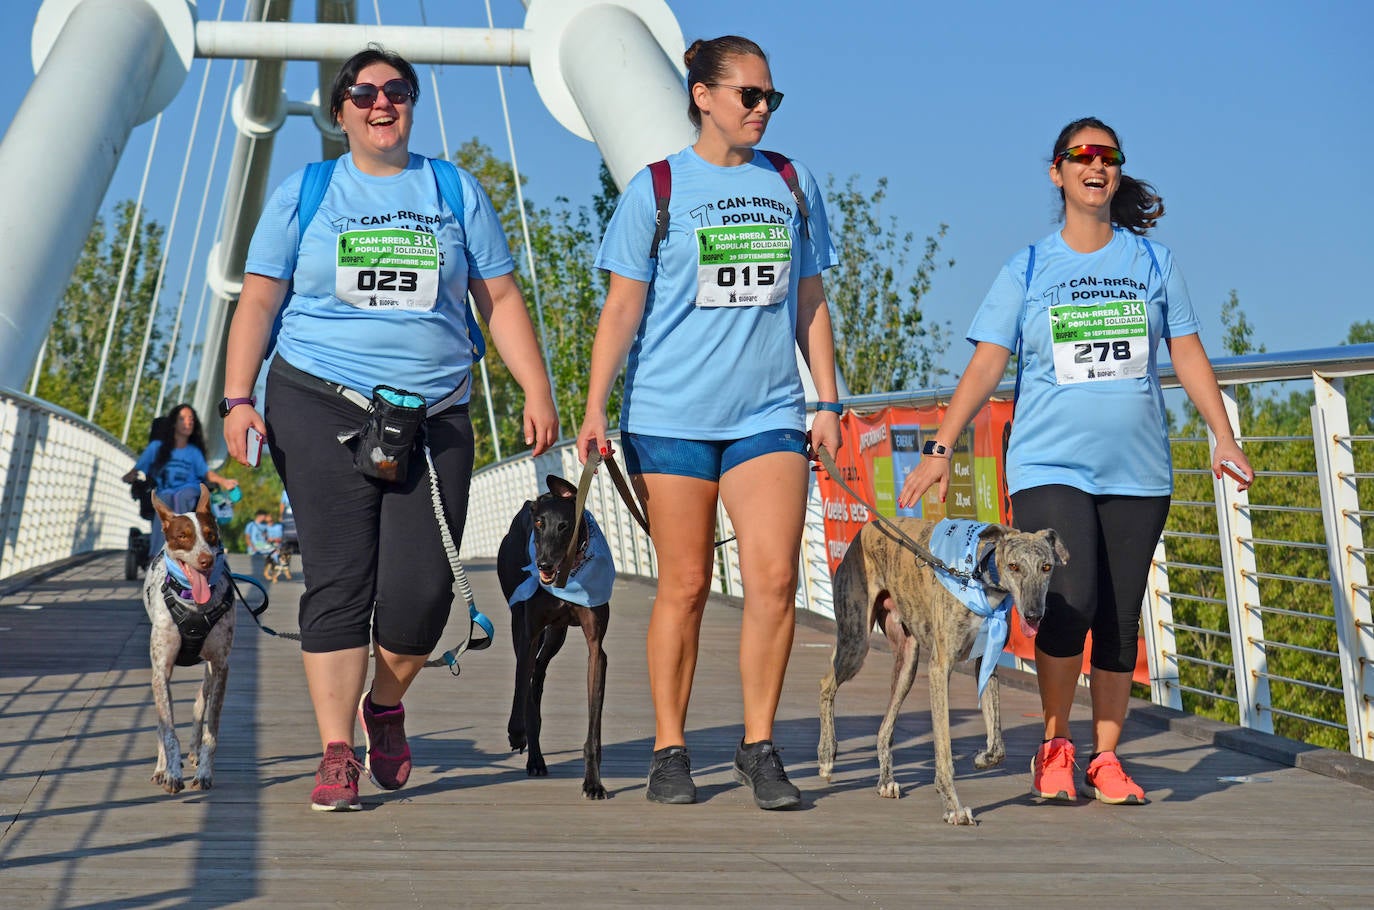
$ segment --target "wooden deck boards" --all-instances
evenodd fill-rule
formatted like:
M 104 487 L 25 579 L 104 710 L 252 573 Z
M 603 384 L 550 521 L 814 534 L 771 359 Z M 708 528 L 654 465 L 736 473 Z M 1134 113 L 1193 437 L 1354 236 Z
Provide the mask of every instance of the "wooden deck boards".
M 873 742 L 888 687 L 889 657 L 879 652 L 838 697 L 840 755 L 830 784 L 815 775 L 817 685 L 829 659 L 829 633 L 799 625 L 775 738 L 806 800 L 801 812 L 762 813 L 730 776 L 730 759 L 741 732 L 736 651 L 739 611 L 724 602 L 711 604 L 705 622 L 688 735 L 702 802 L 686 807 L 653 806 L 642 798 L 653 728 L 642 647 L 653 586 L 622 579 L 612 606 L 603 776 L 614 798 L 597 804 L 580 798 L 581 745 L 585 732 L 585 651 L 574 633 L 549 672 L 543 736 L 551 774 L 530 780 L 505 738 L 513 668 L 502 602 L 491 565 L 468 566 L 481 606 L 497 622 L 497 645 L 464 659 L 462 677 L 426 670 L 406 700 L 416 768 L 407 788 L 387 795 L 363 783 L 363 813 L 311 813 L 306 804 L 319 749 L 295 643 L 263 636 L 241 610 L 213 791 L 166 796 L 148 781 L 155 755 L 154 715 L 147 683 L 147 626 L 136 583 L 122 581 L 122 557 L 112 553 L 32 583 L 0 600 L 0 908 L 198 907 L 881 907 L 1374 907 L 1374 876 L 1368 870 L 1374 791 L 1205 743 L 1134 720 L 1128 724 L 1127 764 L 1153 800 L 1147 807 L 1041 804 L 1027 795 L 1027 766 L 1038 739 L 1038 703 L 1033 693 L 1004 686 L 1003 709 L 1009 757 L 1004 767 L 977 773 L 970 763 L 983 738 L 973 678 L 956 677 L 951 698 L 959 790 L 981 824 L 968 830 L 945 826 L 933 788 L 927 689 L 919 678 L 897 730 L 897 775 L 905 796 L 895 801 L 877 798 Z M 292 630 L 298 584 L 275 585 L 269 625 Z M 181 668 L 173 687 L 179 719 L 188 721 L 199 673 Z

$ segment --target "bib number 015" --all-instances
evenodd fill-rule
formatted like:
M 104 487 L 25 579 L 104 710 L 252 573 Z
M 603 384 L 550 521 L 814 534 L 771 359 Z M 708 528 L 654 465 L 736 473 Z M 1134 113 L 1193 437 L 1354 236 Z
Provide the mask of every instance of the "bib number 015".
M 731 287 L 736 285 L 738 280 L 743 286 L 770 286 L 776 282 L 775 266 L 771 265 L 746 266 L 741 267 L 731 266 L 722 266 L 717 269 L 716 284 L 721 287 Z

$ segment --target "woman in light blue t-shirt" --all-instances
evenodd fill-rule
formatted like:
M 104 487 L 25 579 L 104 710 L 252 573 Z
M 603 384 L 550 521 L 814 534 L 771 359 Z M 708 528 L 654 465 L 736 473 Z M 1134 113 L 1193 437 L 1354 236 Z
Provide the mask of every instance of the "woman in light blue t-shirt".
M 1007 456 L 1007 476 L 1016 526 L 1025 531 L 1054 527 L 1071 553 L 1068 564 L 1053 571 L 1045 617 L 1036 636 L 1036 666 L 1044 716 L 1044 740 L 1032 763 L 1032 793 L 1047 799 L 1076 800 L 1076 754 L 1068 723 L 1088 631 L 1092 631 L 1091 680 L 1093 750 L 1084 772 L 1085 794 L 1110 804 L 1143 804 L 1146 793 L 1123 769 L 1116 752 L 1128 705 L 1150 560 L 1168 514 L 1172 482 L 1165 409 L 1158 377 L 1157 348 L 1164 340 L 1180 383 L 1216 438 L 1211 465 L 1218 478 L 1233 469 L 1243 490 L 1254 476 L 1234 436 L 1181 275 L 1168 249 L 1143 237 L 1163 213 L 1163 202 L 1150 185 L 1122 173 L 1125 161 L 1116 132 L 1095 117 L 1066 125 L 1054 146 L 1048 175 L 1063 199 L 1064 228 L 1015 255 L 1004 267 L 974 318 L 968 337 L 976 346 L 939 429 L 916 468 L 906 477 L 898 504 L 911 507 L 934 484 L 944 500 L 949 478 L 948 450 L 1001 381 L 1013 350 L 1021 354 L 1021 384 Z
M 805 398 L 795 352 L 800 347 L 821 402 L 811 430 L 812 441 L 836 453 L 840 440 L 833 340 L 821 271 L 836 264 L 820 192 L 805 167 L 755 150 L 781 100 L 762 49 L 749 39 L 728 36 L 694 43 L 685 53 L 690 119 L 701 130 L 697 142 L 666 159 L 672 186 L 666 235 L 655 244 L 656 192 L 649 168 L 631 180 L 606 231 L 595 265 L 609 272 L 609 289 L 592 351 L 586 415 L 578 438 L 578 453 L 609 452 L 607 406 L 611 385 L 627 360 L 620 438 L 629 473 L 647 509 L 660 574 L 646 646 L 657 727 L 646 796 L 659 803 L 695 802 L 684 729 L 696 661 L 699 630 L 711 581 L 717 497 L 725 504 L 738 540 L 744 595 L 740 654 L 745 734 L 735 754 L 736 775 L 750 787 L 761 809 L 797 806 L 800 792 L 788 781 L 772 741 L 772 727 L 792 642 L 798 559 L 809 479 Z M 784 174 L 793 174 L 804 208 Z

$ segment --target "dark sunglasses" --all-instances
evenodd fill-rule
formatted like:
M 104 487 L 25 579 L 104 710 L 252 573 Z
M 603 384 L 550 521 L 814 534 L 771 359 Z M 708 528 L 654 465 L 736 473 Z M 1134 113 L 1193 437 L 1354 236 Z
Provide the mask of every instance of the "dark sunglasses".
M 773 112 L 777 110 L 783 99 L 783 93 L 776 91 L 768 91 L 755 87 L 748 87 L 717 83 L 705 83 L 710 87 L 725 87 L 739 92 L 742 103 L 746 109 L 753 109 L 762 101 L 766 100 L 768 112 Z
M 369 83 L 360 83 L 349 86 L 346 92 L 349 99 L 360 109 L 369 109 L 374 106 L 380 93 L 384 94 L 391 103 L 398 105 L 410 102 L 415 96 L 414 90 L 407 80 L 397 77 L 379 87 Z
M 1090 165 L 1094 158 L 1100 158 L 1106 166 L 1122 166 L 1126 160 L 1124 153 L 1119 149 L 1110 146 L 1096 145 L 1081 145 L 1065 149 L 1055 156 L 1053 164 L 1057 166 L 1062 161 L 1066 160 L 1078 164 Z

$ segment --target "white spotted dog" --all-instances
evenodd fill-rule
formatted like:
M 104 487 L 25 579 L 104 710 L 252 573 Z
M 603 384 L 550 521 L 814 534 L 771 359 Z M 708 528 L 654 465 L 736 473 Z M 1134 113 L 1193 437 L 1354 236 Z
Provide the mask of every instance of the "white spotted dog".
M 144 605 L 152 625 L 150 640 L 151 683 L 158 719 L 158 758 L 151 780 L 171 795 L 183 790 L 182 755 L 174 724 L 170 682 L 174 666 L 192 666 L 203 661 L 207 664 L 195 706 L 187 756 L 197 773 L 189 784 L 192 790 L 210 790 L 220 716 L 224 698 L 235 620 L 232 585 L 214 516 L 210 509 L 210 491 L 203 484 L 195 511 L 177 514 L 155 495 L 151 499 L 167 540 L 164 550 L 151 557 L 143 592 Z

